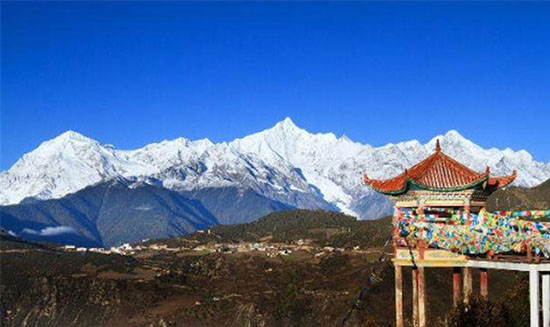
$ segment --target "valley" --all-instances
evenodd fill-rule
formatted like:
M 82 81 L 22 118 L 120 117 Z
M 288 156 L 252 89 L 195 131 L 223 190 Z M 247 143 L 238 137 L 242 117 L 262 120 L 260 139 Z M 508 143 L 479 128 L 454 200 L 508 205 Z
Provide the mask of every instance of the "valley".
M 29 243 L 4 233 L 1 240 L 0 259 L 4 268 L 0 277 L 2 292 L 1 309 L 2 326 L 265 326 L 341 326 L 344 317 L 348 317 L 344 326 L 392 326 L 394 317 L 393 269 L 388 260 L 392 253 L 384 254 L 384 242 L 391 233 L 389 218 L 365 221 L 333 212 L 299 210 L 272 214 L 252 223 L 214 227 L 183 237 L 141 242 L 127 246 L 125 251 L 102 253 L 50 244 Z M 513 316 L 504 326 L 524 326 L 521 312 L 526 304 L 525 289 L 512 288 L 508 285 L 522 285 L 522 275 L 507 272 L 491 275 L 491 300 L 496 314 L 508 313 Z M 431 282 L 428 292 L 437 293 L 450 287 L 452 270 L 441 269 L 427 274 Z M 452 295 L 448 293 L 430 306 L 429 316 L 440 323 L 451 312 Z M 370 285 L 366 279 L 372 272 L 377 281 Z M 412 303 L 405 303 L 406 313 L 409 317 Z M 405 291 L 410 291 L 410 281 L 405 281 Z

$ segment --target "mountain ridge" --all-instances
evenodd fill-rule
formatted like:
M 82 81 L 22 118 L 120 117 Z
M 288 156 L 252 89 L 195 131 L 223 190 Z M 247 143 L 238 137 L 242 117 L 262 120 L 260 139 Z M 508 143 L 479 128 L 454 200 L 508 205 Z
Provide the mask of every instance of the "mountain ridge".
M 475 170 L 483 171 L 488 164 L 495 175 L 510 174 L 514 168 L 520 169 L 515 186 L 535 186 L 550 177 L 550 163 L 538 162 L 525 150 L 514 151 L 509 148 L 502 150 L 495 148 L 484 149 L 454 130 L 434 137 L 424 145 L 417 140 L 388 144 L 378 147 L 353 141 L 344 135 L 338 137 L 332 133 L 311 133 L 299 127 L 288 117 L 270 128 L 229 142 L 214 143 L 208 139 L 192 140 L 183 137 L 149 144 L 135 150 L 119 150 L 111 145 L 104 145 L 75 131 L 68 131 L 39 145 L 36 149 L 26 154 L 8 170 L 0 173 L 0 205 L 17 204 L 27 198 L 42 200 L 60 198 L 89 186 L 104 182 L 115 177 L 127 178 L 179 192 L 196 192 L 202 189 L 233 188 L 241 191 L 250 190 L 266 198 L 298 208 L 325 209 L 331 206 L 342 212 L 362 218 L 381 217 L 392 209 L 388 200 L 363 185 L 360 177 L 363 172 L 374 178 L 387 178 L 418 162 L 432 153 L 436 139 L 440 140 L 443 151 Z

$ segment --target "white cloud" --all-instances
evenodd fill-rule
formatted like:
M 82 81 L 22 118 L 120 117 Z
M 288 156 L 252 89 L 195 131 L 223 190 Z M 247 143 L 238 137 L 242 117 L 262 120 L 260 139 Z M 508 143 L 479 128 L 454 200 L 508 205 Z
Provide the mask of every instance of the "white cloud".
M 47 227 L 38 231 L 33 229 L 25 228 L 21 231 L 24 233 L 35 235 L 46 236 L 54 236 L 63 234 L 76 233 L 76 232 L 72 227 L 66 226 L 57 226 L 55 227 Z
M 153 207 L 152 206 L 144 205 L 140 205 L 142 206 L 134 207 L 135 210 L 146 211 L 153 209 Z

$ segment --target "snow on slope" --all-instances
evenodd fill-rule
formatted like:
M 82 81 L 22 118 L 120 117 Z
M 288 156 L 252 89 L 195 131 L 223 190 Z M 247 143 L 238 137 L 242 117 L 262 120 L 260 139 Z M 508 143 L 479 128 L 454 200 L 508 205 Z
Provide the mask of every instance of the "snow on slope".
M 112 148 L 103 146 L 91 139 L 72 131 L 68 131 L 51 140 L 44 142 L 37 148 L 31 152 L 26 154 L 7 171 L 0 174 L 0 184 L 2 188 L 0 192 L 0 204 L 14 204 L 19 202 L 23 199 L 31 196 L 41 199 L 58 198 L 111 177 L 120 176 L 141 175 L 151 173 L 151 169 L 137 162 L 127 160 L 118 156 Z
M 509 174 L 515 168 L 520 169 L 516 185 L 531 186 L 539 184 L 550 177 L 550 163 L 536 162 L 527 151 L 484 149 L 454 131 L 435 137 L 424 145 L 416 140 L 376 147 L 351 141 L 346 136 L 338 137 L 331 133 L 312 134 L 296 126 L 289 117 L 269 129 L 228 143 L 214 143 L 206 139 L 194 141 L 183 138 L 151 144 L 136 150 L 117 150 L 110 146 L 102 146 L 96 141 L 71 131 L 43 143 L 35 150 L 26 154 L 9 169 L 0 174 L 0 204 L 15 204 L 27 197 L 43 199 L 58 198 L 93 184 L 115 177 L 135 178 L 176 190 L 195 190 L 212 187 L 234 186 L 244 189 L 251 189 L 269 198 L 296 206 L 320 206 L 323 201 L 330 203 L 346 213 L 363 217 L 376 213 L 364 208 L 378 206 L 379 214 L 389 209 L 383 198 L 363 185 L 361 181 L 361 173 L 365 172 L 375 178 L 387 178 L 418 162 L 432 153 L 436 139 L 440 139 L 443 151 L 476 170 L 483 171 L 488 163 L 494 174 Z

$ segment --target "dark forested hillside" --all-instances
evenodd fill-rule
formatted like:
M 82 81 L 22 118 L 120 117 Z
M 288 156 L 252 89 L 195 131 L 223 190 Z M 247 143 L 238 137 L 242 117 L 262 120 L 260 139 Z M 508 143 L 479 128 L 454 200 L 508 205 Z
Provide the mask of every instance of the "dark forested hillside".
M 189 199 L 173 191 L 145 184 L 130 187 L 123 181 L 112 181 L 107 183 L 97 184 L 60 199 L 41 201 L 29 201 L 23 204 L 0 207 L 1 227 L 27 239 L 85 246 L 112 246 L 127 242 L 136 242 L 146 238 L 161 238 L 174 237 L 216 224 L 217 220 L 199 201 Z
M 316 244 L 322 246 L 349 247 L 357 246 L 372 247 L 383 245 L 391 233 L 391 222 L 390 217 L 373 220 L 359 220 L 354 217 L 330 211 L 316 210 L 290 210 L 281 212 L 272 213 L 253 222 L 245 224 L 227 225 L 219 225 L 211 228 L 212 234 L 193 234 L 188 237 L 204 240 L 209 238 L 214 241 L 224 241 L 235 242 L 239 241 L 256 242 L 266 238 L 273 242 L 290 242 L 302 239 L 310 239 Z M 175 242 L 177 238 L 166 242 Z
M 235 187 L 219 187 L 215 188 L 206 188 L 195 191 L 189 191 L 182 193 L 188 198 L 200 201 L 216 218 L 222 224 L 246 223 L 255 220 L 272 212 L 293 209 L 291 205 L 268 198 L 249 189 L 241 190 Z
M 550 208 L 550 180 L 548 180 L 543 183 L 533 188 L 517 187 L 509 187 L 497 191 L 490 196 L 487 202 L 487 209 L 491 211 L 494 210 L 504 210 L 527 209 L 545 209 Z

